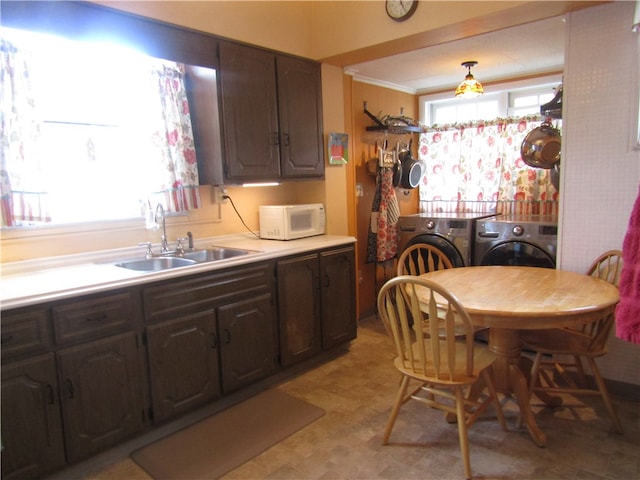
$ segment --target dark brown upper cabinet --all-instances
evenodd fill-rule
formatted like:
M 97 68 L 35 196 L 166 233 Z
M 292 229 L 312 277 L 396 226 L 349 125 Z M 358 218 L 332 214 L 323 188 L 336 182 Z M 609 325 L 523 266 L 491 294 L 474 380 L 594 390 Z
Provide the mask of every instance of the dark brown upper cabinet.
M 225 178 L 228 183 L 261 182 L 324 177 L 324 159 L 322 134 L 321 85 L 320 63 L 239 44 L 220 41 L 219 48 L 221 109 L 225 164 Z

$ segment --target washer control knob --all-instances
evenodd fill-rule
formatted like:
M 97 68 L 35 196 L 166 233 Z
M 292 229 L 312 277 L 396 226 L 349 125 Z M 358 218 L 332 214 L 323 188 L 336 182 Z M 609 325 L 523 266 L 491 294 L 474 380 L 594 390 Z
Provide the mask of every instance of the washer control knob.
M 435 227 L 435 221 L 433 220 L 428 220 L 426 224 L 426 228 L 429 230 L 433 230 Z
M 524 228 L 520 225 L 517 225 L 513 227 L 512 232 L 515 236 L 522 236 L 524 232 Z

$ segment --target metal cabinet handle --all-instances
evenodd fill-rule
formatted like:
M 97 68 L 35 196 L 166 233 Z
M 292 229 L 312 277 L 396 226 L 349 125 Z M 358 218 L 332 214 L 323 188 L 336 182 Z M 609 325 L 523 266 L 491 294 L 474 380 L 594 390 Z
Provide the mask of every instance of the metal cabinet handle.
M 229 344 L 231 341 L 231 335 L 229 330 L 228 329 L 224 329 L 223 332 L 223 340 L 225 344 Z
M 283 135 L 282 133 L 283 140 L 282 144 L 284 145 L 282 146 L 288 147 L 290 143 L 289 140 L 289 135 L 288 133 L 284 133 Z
M 108 317 L 106 313 L 102 313 L 102 314 L 95 317 L 88 317 L 84 320 L 87 322 L 100 322 L 107 319 Z
M 48 403 L 51 405 L 55 404 L 55 394 L 53 386 L 50 384 L 45 385 L 46 391 L 46 395 L 48 398 Z
M 73 399 L 74 397 L 75 390 L 72 382 L 71 379 L 67 379 L 65 382 L 68 396 L 69 399 Z
M 218 345 L 218 341 L 217 336 L 215 333 L 211 333 L 210 336 L 211 341 L 210 346 L 211 349 L 216 349 Z

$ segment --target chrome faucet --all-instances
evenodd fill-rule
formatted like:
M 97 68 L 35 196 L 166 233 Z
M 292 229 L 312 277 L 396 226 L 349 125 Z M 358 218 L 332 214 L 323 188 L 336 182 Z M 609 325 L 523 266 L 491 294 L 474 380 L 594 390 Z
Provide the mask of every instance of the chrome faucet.
M 155 222 L 158 223 L 161 221 L 162 225 L 161 249 L 161 253 L 166 253 L 169 251 L 167 238 L 166 231 L 165 212 L 162 204 L 158 204 L 155 213 Z

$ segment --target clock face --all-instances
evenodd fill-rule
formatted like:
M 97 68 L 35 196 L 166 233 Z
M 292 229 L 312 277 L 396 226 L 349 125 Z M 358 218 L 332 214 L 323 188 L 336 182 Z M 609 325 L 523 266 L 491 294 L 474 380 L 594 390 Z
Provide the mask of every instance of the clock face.
M 386 0 L 386 11 L 390 18 L 396 21 L 402 21 L 406 20 L 413 15 L 416 9 L 418 4 L 418 0 Z

